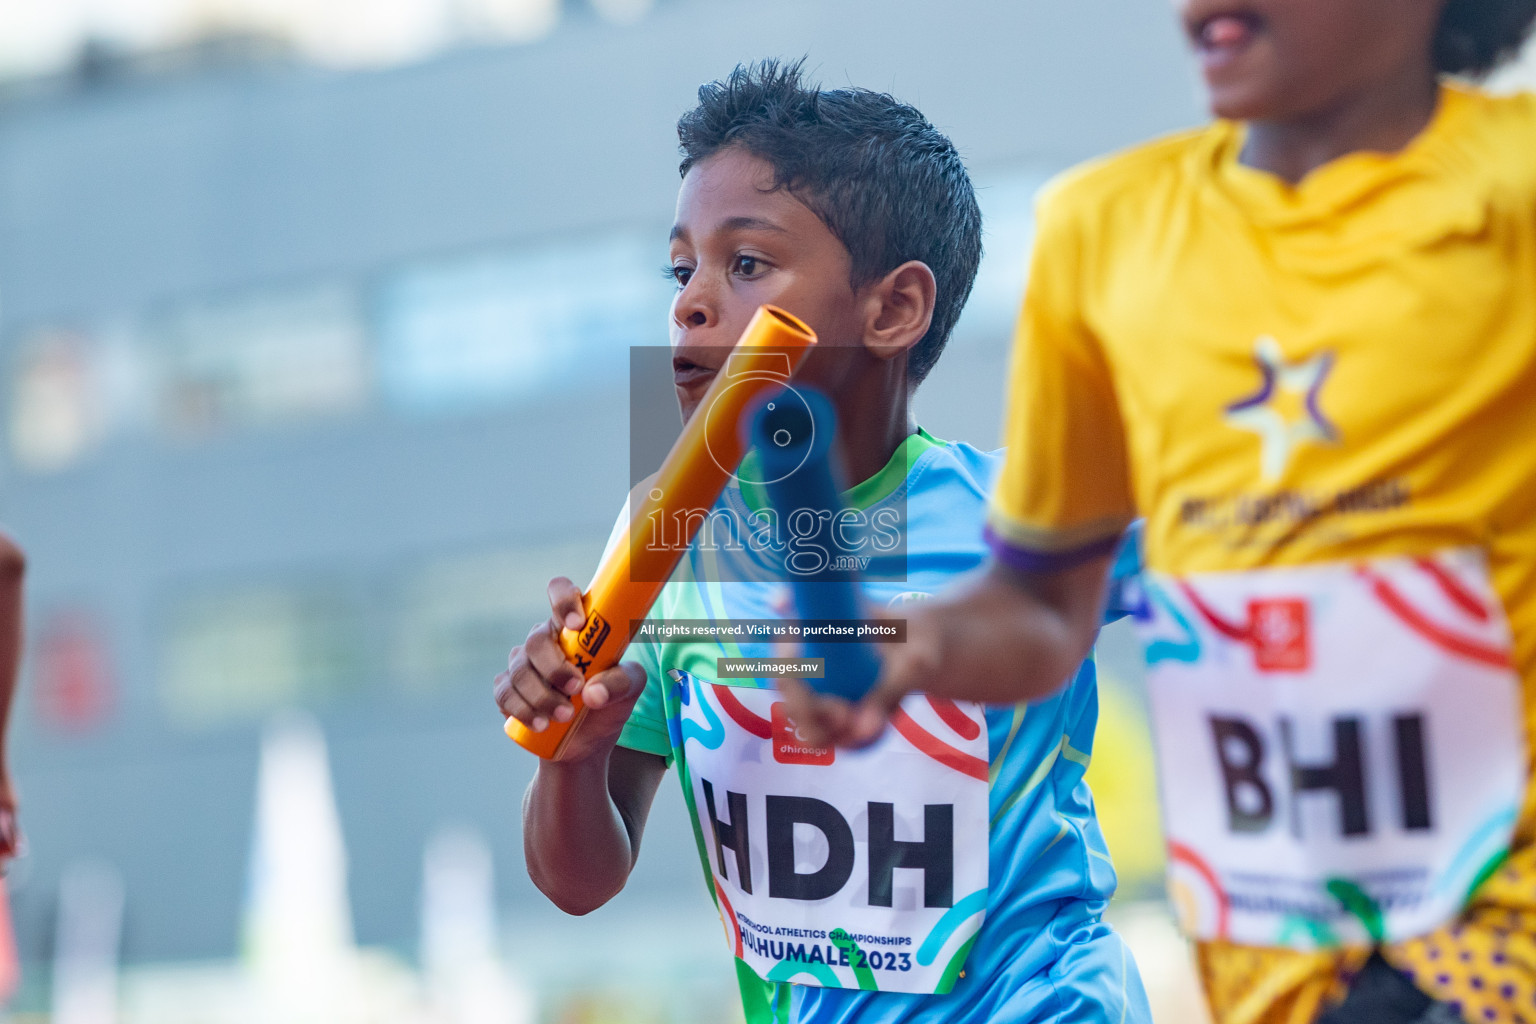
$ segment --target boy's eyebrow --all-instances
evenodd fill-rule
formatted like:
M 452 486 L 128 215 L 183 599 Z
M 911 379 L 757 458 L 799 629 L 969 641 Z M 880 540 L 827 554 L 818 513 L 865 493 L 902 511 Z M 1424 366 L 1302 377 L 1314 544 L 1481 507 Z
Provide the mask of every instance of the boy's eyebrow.
M 781 233 L 788 233 L 788 229 L 770 221 L 755 217 L 747 216 L 738 216 L 726 220 L 722 226 L 727 230 L 763 230 Z
M 767 220 L 761 218 L 749 216 L 739 216 L 726 219 L 720 227 L 726 231 L 753 230 L 769 231 L 784 234 L 789 233 L 787 228 Z M 678 239 L 688 232 L 679 224 L 674 224 L 669 235 L 669 241 Z

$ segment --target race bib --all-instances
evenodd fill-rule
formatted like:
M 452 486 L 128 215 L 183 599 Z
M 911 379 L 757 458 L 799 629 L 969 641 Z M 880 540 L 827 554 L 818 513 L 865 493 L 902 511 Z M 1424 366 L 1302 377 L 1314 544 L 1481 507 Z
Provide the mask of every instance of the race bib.
M 1523 791 L 1526 765 L 1519 680 L 1511 665 L 1509 628 L 1479 551 L 1452 551 L 1437 556 L 1181 577 L 1149 574 L 1138 626 L 1145 645 L 1169 857 L 1170 896 L 1183 929 L 1193 938 L 1308 949 L 1401 940 L 1430 931 L 1454 917 L 1507 853 Z
M 985 913 L 988 887 L 988 740 L 982 706 L 917 696 L 906 698 L 883 738 L 865 750 L 821 749 L 802 742 L 776 690 L 715 685 L 678 671 L 672 673 L 681 707 L 680 722 L 693 808 L 732 952 L 764 979 L 824 987 L 929 994 L 951 989 Z

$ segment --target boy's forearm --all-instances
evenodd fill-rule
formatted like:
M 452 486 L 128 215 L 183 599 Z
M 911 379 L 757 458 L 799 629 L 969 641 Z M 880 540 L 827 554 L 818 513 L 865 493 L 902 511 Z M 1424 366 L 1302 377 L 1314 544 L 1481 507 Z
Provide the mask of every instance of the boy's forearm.
M 1098 629 L 1109 562 L 1107 556 L 1050 576 L 1025 575 L 995 563 L 967 578 L 954 592 L 919 607 L 909 622 L 909 637 L 927 649 L 935 662 L 920 689 L 933 695 L 989 703 L 1009 703 L 1041 699 L 1057 691 L 1070 680 L 1091 651 Z
M 634 862 L 634 847 L 628 827 L 609 793 L 607 757 L 595 757 L 572 763 L 541 761 L 525 796 L 523 814 L 525 856 L 531 880 L 556 905 L 570 914 L 585 914 L 603 905 L 623 888 Z

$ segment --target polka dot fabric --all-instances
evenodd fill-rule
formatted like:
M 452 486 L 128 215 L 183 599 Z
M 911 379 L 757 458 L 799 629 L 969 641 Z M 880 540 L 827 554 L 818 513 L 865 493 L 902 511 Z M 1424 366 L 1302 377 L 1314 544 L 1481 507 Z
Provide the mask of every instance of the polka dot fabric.
M 1521 864 L 1504 866 L 1479 892 L 1477 901 L 1457 924 L 1424 938 L 1394 946 L 1387 951 L 1388 958 L 1425 991 L 1455 1007 L 1469 1024 L 1536 1024 L 1536 854 L 1529 848 L 1522 851 Z
M 1468 1024 L 1536 1024 L 1536 849 L 1526 845 L 1480 889 L 1474 902 L 1458 921 L 1428 936 L 1383 948 L 1383 955 L 1426 993 L 1453 1006 Z M 1324 954 L 1238 946 L 1220 942 L 1197 945 L 1197 962 L 1215 1024 L 1311 1024 L 1323 1009 L 1342 998 L 1350 976 L 1362 966 L 1369 951 L 1357 950 Z

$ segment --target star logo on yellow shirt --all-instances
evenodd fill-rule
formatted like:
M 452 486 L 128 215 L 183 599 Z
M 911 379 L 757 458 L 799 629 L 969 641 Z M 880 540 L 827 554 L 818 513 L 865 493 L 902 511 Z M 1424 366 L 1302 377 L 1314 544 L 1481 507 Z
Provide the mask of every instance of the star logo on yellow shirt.
M 1228 406 L 1225 412 L 1227 421 L 1234 426 L 1258 434 L 1262 442 L 1261 469 L 1267 483 L 1280 477 L 1297 445 L 1306 442 L 1335 442 L 1340 435 L 1319 408 L 1319 393 L 1332 367 L 1333 355 L 1325 352 L 1299 363 L 1287 363 L 1274 337 L 1262 336 L 1255 341 L 1254 359 L 1263 377 L 1262 384 L 1256 393 Z

